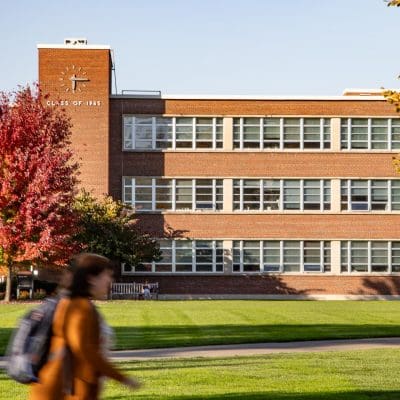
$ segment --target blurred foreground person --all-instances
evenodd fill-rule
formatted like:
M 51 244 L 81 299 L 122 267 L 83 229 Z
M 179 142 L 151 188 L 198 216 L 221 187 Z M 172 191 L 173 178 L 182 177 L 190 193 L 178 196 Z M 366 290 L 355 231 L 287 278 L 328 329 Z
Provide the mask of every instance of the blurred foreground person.
M 107 258 L 95 254 L 85 253 L 72 258 L 71 267 L 72 275 L 69 297 L 61 298 L 55 312 L 52 328 L 53 332 L 48 360 L 39 373 L 39 382 L 31 385 L 29 400 L 95 400 L 99 398 L 101 377 L 108 377 L 118 381 L 133 389 L 140 388 L 139 382 L 122 374 L 106 359 L 104 346 L 110 339 L 107 335 L 112 334 L 90 299 L 105 299 L 109 291 L 113 273 L 111 262 Z

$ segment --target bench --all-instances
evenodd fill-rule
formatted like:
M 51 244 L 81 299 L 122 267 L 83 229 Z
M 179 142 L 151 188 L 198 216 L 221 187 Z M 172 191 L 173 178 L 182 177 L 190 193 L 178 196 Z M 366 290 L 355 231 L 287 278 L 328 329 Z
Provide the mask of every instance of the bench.
M 144 291 L 143 287 L 147 284 L 143 283 L 137 283 L 134 282 L 130 283 L 113 283 L 111 287 L 110 296 L 111 300 L 117 297 L 126 297 L 131 298 L 136 300 L 140 299 L 144 299 Z M 158 290 L 159 286 L 157 281 L 156 283 L 148 283 L 147 285 L 150 290 L 150 299 L 158 299 Z
M 139 283 L 135 285 L 137 285 L 139 290 L 138 299 L 145 299 L 144 292 L 144 286 L 148 286 L 150 291 L 150 299 L 154 299 L 158 300 L 158 282 L 154 283 L 150 283 L 144 284 L 146 283 Z

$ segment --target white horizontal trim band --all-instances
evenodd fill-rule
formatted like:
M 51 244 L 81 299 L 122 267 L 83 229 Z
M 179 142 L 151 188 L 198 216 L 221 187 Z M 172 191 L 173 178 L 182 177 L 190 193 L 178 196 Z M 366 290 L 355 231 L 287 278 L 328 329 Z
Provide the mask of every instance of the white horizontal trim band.
M 37 44 L 37 48 L 39 49 L 43 48 L 44 49 L 63 49 L 78 50 L 76 49 L 83 50 L 102 49 L 107 50 L 111 50 L 111 47 L 108 45 L 75 45 L 55 44 Z

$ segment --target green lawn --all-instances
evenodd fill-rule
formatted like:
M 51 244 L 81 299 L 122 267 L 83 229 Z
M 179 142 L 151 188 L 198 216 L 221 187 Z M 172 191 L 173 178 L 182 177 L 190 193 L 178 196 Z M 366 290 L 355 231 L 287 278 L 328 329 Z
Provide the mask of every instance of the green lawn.
M 285 341 L 322 339 L 400 336 L 400 302 L 374 301 L 250 301 L 112 301 L 99 304 L 100 309 L 110 324 L 115 328 L 117 335 L 117 348 L 125 349 L 182 346 L 212 344 L 245 343 L 268 341 Z M 31 306 L 25 304 L 11 305 L 1 304 L 0 309 L 0 353 L 3 353 L 9 336 L 18 318 Z
M 125 371 L 137 377 L 144 382 L 144 388 L 134 394 L 114 382 L 108 383 L 103 399 L 115 400 L 132 399 L 151 400 L 155 399 L 174 400 L 226 399 L 275 400 L 392 400 L 400 399 L 400 382 L 398 378 L 398 368 L 400 356 L 400 350 L 369 350 L 367 351 L 284 354 L 267 356 L 234 358 L 170 360 L 127 363 L 121 365 Z M 0 372 L 0 400 L 18 400 L 26 399 L 26 387 L 7 380 Z

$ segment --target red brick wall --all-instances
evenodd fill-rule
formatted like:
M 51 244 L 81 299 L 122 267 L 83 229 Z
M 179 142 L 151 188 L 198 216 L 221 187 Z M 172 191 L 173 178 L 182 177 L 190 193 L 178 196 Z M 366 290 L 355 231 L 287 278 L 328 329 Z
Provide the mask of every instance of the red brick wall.
M 147 114 L 189 115 L 242 116 L 246 115 L 275 116 L 295 115 L 304 116 L 309 115 L 334 117 L 335 116 L 391 116 L 398 117 L 393 106 L 384 101 L 362 100 L 286 100 L 178 100 L 146 99 L 122 99 L 112 98 L 112 111 L 121 113 L 132 114 L 138 113 Z
M 398 116 L 392 106 L 383 101 L 249 101 L 172 100 L 120 99 L 112 98 L 110 108 L 110 194 L 121 199 L 121 176 L 163 176 L 176 177 L 180 176 L 199 177 L 355 177 L 396 177 L 392 164 L 393 153 L 299 152 L 254 152 L 250 151 L 222 152 L 141 152 L 122 152 L 122 114 L 141 114 L 198 115 L 271 115 L 368 116 L 373 115 Z
M 72 145 L 76 154 L 76 158 L 81 164 L 81 172 L 80 179 L 84 187 L 89 190 L 93 190 L 96 195 L 107 193 L 109 180 L 108 173 L 108 165 L 109 151 L 108 147 L 109 125 L 110 64 L 110 52 L 106 49 L 55 49 L 39 48 L 39 83 L 43 92 L 51 94 L 50 101 L 64 100 L 69 102 L 65 107 L 71 118 L 73 126 Z M 71 83 L 68 79 L 74 72 L 77 77 L 87 77 L 90 81 L 82 83 L 77 82 L 77 91 L 72 93 L 71 88 L 67 91 Z M 100 105 L 92 105 L 94 102 L 100 102 Z M 73 104 L 80 101 L 83 103 Z
M 239 151 L 235 152 L 157 152 L 141 153 L 125 152 L 119 156 L 119 168 L 115 168 L 115 172 L 127 176 L 162 176 L 177 177 L 181 176 L 196 177 L 230 177 L 234 178 L 245 177 L 324 177 L 334 178 L 343 177 L 398 177 L 395 172 L 392 161 L 393 153 L 351 153 L 341 152 L 336 153 L 328 152 L 322 153 L 298 152 L 294 153 L 282 152 L 248 152 Z M 112 190 L 117 190 L 114 183 Z M 117 167 L 117 156 L 114 161 Z
M 247 275 L 240 274 L 224 276 L 198 276 L 192 275 L 178 276 L 124 276 L 122 280 L 128 282 L 159 282 L 160 294 L 199 295 L 206 294 L 210 295 L 215 294 L 275 295 L 374 295 L 378 294 L 385 295 L 400 295 L 400 276 L 349 276 L 281 275 Z
M 400 240 L 400 214 L 348 214 L 266 214 L 217 214 L 163 214 L 156 214 L 138 215 L 140 227 L 147 232 L 151 232 L 157 237 L 161 237 L 165 228 L 169 226 L 183 237 L 198 239 L 250 239 L 254 238 L 299 239 L 333 240 L 346 239 L 375 239 Z

